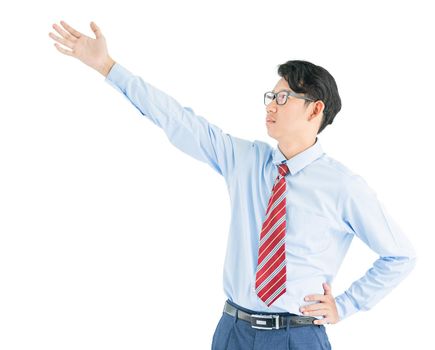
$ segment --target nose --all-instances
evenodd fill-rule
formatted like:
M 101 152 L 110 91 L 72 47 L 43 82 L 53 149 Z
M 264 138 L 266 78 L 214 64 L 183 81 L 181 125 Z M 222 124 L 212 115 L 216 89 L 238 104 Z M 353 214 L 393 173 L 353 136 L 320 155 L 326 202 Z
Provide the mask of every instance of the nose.
M 266 109 L 267 114 L 268 113 L 272 111 L 276 111 L 276 99 L 272 100 L 266 107 L 265 105 Z

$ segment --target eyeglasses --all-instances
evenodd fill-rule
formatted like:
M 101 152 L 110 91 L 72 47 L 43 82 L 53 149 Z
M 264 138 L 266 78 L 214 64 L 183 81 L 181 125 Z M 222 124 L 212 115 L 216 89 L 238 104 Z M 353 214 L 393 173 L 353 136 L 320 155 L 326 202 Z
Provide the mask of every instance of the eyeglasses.
M 282 90 L 280 91 L 275 93 L 271 91 L 267 92 L 264 93 L 264 103 L 266 106 L 276 98 L 276 101 L 278 105 L 283 105 L 287 102 L 288 96 L 290 96 L 311 101 L 315 101 L 315 100 L 301 95 L 293 92 L 289 90 Z

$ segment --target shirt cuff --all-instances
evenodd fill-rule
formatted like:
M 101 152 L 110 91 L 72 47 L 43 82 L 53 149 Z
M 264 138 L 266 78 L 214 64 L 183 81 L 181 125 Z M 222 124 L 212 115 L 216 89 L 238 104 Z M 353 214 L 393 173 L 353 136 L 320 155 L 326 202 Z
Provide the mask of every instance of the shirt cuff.
M 132 76 L 134 74 L 117 62 L 115 62 L 108 74 L 105 78 L 105 82 L 111 85 L 115 88 L 123 93 L 126 91 L 127 81 L 128 83 L 128 78 Z
M 355 313 L 359 311 L 358 307 L 353 303 L 351 297 L 346 293 L 348 292 L 345 292 L 335 298 L 339 319 L 339 321 L 340 321 Z

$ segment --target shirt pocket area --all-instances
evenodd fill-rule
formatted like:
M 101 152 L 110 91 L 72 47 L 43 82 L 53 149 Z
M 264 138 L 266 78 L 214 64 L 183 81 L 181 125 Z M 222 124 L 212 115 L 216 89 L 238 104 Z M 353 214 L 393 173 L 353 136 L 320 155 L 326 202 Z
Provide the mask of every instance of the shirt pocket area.
M 288 211 L 287 224 L 286 249 L 289 253 L 297 255 L 309 255 L 321 253 L 327 249 L 331 242 L 331 234 L 330 230 L 331 226 L 329 219 L 325 217 L 306 210 L 294 207 L 290 207 Z

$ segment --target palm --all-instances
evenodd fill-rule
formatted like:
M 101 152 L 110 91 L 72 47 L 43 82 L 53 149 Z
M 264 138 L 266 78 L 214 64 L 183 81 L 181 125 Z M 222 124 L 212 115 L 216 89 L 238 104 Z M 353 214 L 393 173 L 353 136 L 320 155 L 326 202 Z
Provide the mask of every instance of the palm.
M 100 37 L 99 39 L 94 39 L 85 35 L 81 35 L 79 39 L 78 38 L 74 47 L 74 52 L 77 58 L 86 64 L 92 67 L 98 66 L 104 59 L 107 55 L 107 50 L 106 43 L 104 37 Z
M 72 50 L 67 50 L 58 44 L 54 44 L 58 50 L 63 53 L 74 57 L 91 67 L 97 69 L 102 65 L 108 56 L 108 52 L 105 38 L 95 23 L 91 21 L 91 28 L 97 38 L 94 39 L 76 30 L 63 21 L 61 21 L 63 28 L 54 23 L 53 28 L 62 36 L 60 37 L 49 32 L 49 36 Z

